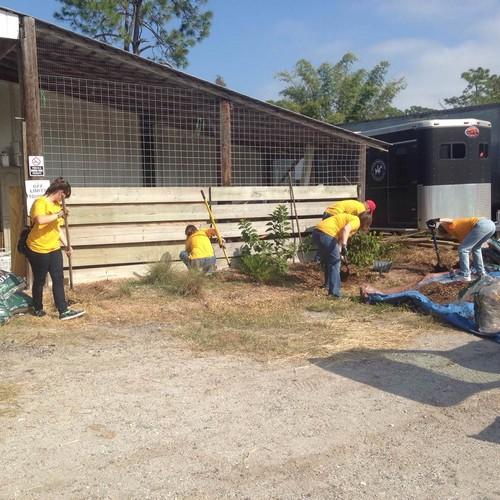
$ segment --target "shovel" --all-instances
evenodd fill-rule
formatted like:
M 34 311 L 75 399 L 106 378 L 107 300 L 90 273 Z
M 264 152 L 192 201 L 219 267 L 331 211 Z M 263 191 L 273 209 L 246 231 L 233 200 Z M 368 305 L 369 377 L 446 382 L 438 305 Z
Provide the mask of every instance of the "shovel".
M 349 264 L 348 260 L 347 255 L 342 255 L 341 258 L 341 263 L 340 276 L 341 282 L 344 282 L 348 280 L 350 273 Z
M 434 227 L 430 227 L 433 243 L 437 258 L 437 265 L 434 266 L 434 271 L 437 272 L 441 272 L 448 271 L 448 268 L 442 265 L 441 259 L 437 242 L 436 237 L 436 228 Z

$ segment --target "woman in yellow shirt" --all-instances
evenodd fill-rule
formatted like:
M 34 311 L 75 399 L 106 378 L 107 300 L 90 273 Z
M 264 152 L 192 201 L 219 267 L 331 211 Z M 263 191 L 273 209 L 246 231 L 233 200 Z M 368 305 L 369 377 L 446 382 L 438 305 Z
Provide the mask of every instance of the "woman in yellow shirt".
M 30 214 L 32 226 L 27 239 L 27 251 L 26 255 L 30 263 L 34 278 L 32 287 L 33 309 L 33 314 L 39 317 L 46 316 L 43 307 L 43 288 L 45 284 L 47 273 L 51 276 L 53 297 L 61 320 L 69 320 L 83 315 L 86 311 L 77 311 L 69 309 L 65 298 L 63 268 L 63 260 L 61 248 L 62 243 L 68 256 L 72 254 L 72 248 L 67 246 L 66 239 L 61 227 L 64 223 L 62 205 L 62 199 L 71 197 L 71 185 L 60 176 L 52 182 L 44 195 L 36 200 L 31 208 Z
M 348 238 L 354 234 L 358 229 L 368 232 L 372 219 L 372 215 L 364 212 L 358 216 L 344 213 L 338 214 L 323 220 L 315 227 L 312 234 L 312 238 L 318 249 L 324 266 L 325 284 L 328 289 L 328 296 L 340 297 L 341 282 L 340 277 L 340 267 L 341 255 L 347 255 L 347 244 Z
M 470 218 L 451 219 L 443 218 L 435 221 L 440 223 L 438 232 L 442 234 L 446 233 L 461 242 L 458 248 L 459 257 L 460 271 L 459 277 L 465 281 L 471 281 L 470 261 L 470 253 L 472 253 L 474 267 L 481 277 L 486 275 L 482 255 L 481 248 L 484 243 L 493 236 L 496 230 L 495 224 L 492 220 L 485 218 L 470 217 Z
M 193 225 L 188 225 L 185 229 L 186 241 L 185 246 L 186 250 L 181 252 L 179 256 L 188 268 L 193 268 L 200 269 L 204 272 L 208 273 L 214 271 L 216 266 L 216 259 L 210 238 L 218 236 L 216 230 L 212 228 L 199 230 Z

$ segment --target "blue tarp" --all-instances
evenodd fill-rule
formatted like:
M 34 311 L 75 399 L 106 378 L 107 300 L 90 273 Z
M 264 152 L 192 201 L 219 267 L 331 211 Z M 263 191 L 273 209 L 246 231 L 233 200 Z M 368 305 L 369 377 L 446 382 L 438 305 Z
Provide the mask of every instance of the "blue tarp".
M 387 303 L 397 305 L 405 304 L 410 305 L 416 309 L 425 313 L 430 314 L 458 328 L 482 337 L 488 337 L 500 343 L 500 332 L 495 335 L 486 335 L 479 333 L 474 316 L 474 304 L 469 302 L 455 302 L 448 304 L 437 304 L 424 295 L 415 290 L 402 292 L 393 294 L 374 293 L 367 296 L 370 303 Z M 452 281 L 444 275 L 443 279 L 438 278 L 431 281 L 437 281 L 444 283 Z M 500 277 L 500 272 L 489 273 L 494 277 Z

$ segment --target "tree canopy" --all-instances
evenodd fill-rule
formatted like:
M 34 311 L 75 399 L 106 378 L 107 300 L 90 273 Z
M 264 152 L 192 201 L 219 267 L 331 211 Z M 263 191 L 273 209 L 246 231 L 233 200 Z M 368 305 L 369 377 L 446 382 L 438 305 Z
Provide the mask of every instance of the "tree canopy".
M 208 0 L 58 0 L 62 5 L 60 10 L 53 15 L 56 19 L 66 22 L 74 29 L 93 38 L 122 48 L 137 55 L 141 55 L 160 62 L 167 62 L 179 67 L 186 67 L 189 49 L 208 36 L 211 24 L 212 12 L 202 10 Z
M 445 104 L 454 108 L 459 107 L 500 102 L 500 76 L 495 74 L 490 73 L 489 69 L 478 67 L 479 68 L 469 70 L 461 74 L 461 78 L 465 80 L 467 84 L 461 95 L 444 99 Z
M 282 71 L 275 76 L 287 85 L 280 93 L 283 99 L 269 102 L 317 119 L 334 124 L 388 117 L 400 113 L 392 104 L 395 97 L 406 85 L 404 78 L 386 81 L 389 65 L 388 61 L 382 61 L 374 66 L 371 70 L 353 68 L 357 58 L 353 53 L 346 53 L 336 64 L 321 63 L 317 69 L 308 61 L 304 59 L 298 61 L 292 71 Z

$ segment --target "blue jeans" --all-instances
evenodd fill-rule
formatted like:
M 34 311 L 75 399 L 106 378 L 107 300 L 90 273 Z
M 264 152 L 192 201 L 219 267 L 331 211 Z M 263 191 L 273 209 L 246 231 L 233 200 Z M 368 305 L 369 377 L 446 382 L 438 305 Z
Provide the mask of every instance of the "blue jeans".
M 180 251 L 179 257 L 184 263 L 188 269 L 199 269 L 206 273 L 213 272 L 216 266 L 216 258 L 215 256 L 204 258 L 194 259 L 190 259 L 188 253 L 185 251 Z
M 324 265 L 325 283 L 328 289 L 328 294 L 334 296 L 339 297 L 341 296 L 340 261 L 340 251 L 337 239 L 332 237 L 321 231 L 314 229 L 312 234 L 312 238 L 318 249 L 322 261 Z
M 469 260 L 470 252 L 472 252 L 474 266 L 479 274 L 482 275 L 486 274 L 482 256 L 481 247 L 486 241 L 492 237 L 496 230 L 495 224 L 490 219 L 482 218 L 478 222 L 468 234 L 458 248 L 460 269 L 464 276 L 469 277 L 471 273 L 470 274 Z

